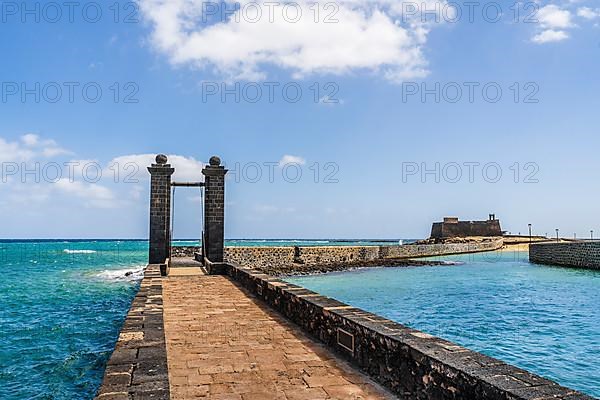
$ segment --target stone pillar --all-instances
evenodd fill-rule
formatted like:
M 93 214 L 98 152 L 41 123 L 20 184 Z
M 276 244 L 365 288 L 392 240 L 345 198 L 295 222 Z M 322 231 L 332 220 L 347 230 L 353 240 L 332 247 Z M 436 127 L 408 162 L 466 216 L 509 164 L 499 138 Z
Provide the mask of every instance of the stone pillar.
M 206 252 L 204 256 L 212 262 L 222 262 L 224 250 L 224 208 L 225 175 L 227 171 L 221 164 L 220 157 L 212 156 L 208 165 L 201 171 L 205 177 L 204 224 L 204 248 Z
M 147 168 L 151 175 L 150 202 L 150 220 L 149 243 L 149 264 L 162 264 L 169 255 L 170 243 L 170 227 L 171 223 L 170 219 L 171 209 L 171 176 L 175 170 L 167 162 L 167 157 L 162 154 L 156 155 L 156 163 Z

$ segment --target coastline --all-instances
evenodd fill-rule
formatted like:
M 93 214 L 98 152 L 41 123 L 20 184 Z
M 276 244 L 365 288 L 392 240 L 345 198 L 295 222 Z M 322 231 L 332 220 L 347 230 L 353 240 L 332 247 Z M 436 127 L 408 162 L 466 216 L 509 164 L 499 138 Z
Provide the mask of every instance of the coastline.
M 512 244 L 505 244 L 503 248 L 501 250 L 520 252 L 528 252 L 529 250 L 529 243 L 516 243 Z

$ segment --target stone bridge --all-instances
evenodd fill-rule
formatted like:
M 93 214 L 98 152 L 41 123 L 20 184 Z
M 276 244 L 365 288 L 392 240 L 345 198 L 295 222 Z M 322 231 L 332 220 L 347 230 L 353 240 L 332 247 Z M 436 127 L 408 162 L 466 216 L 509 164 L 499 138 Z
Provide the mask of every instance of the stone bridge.
M 102 400 L 159 399 L 275 399 L 290 400 L 337 399 L 344 400 L 401 398 L 406 399 L 565 399 L 592 399 L 587 396 L 505 363 L 284 281 L 255 270 L 256 254 L 246 260 L 243 266 L 224 258 L 224 179 L 226 171 L 216 156 L 203 171 L 205 199 L 203 252 L 198 263 L 186 262 L 184 266 L 171 261 L 170 196 L 172 169 L 164 156 L 159 156 L 151 167 L 150 238 L 149 265 L 128 313 L 114 351 L 109 360 L 97 398 Z M 322 250 L 306 250 L 307 260 L 327 256 Z M 377 248 L 377 258 L 391 253 Z

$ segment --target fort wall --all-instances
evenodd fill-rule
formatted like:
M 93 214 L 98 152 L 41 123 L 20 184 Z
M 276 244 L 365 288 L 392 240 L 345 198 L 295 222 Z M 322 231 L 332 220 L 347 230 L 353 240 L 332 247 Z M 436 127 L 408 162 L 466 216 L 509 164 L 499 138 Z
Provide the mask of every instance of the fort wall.
M 432 225 L 431 237 L 434 238 L 470 237 L 479 236 L 502 236 L 501 226 L 499 220 L 475 221 L 457 221 L 446 222 L 437 222 Z

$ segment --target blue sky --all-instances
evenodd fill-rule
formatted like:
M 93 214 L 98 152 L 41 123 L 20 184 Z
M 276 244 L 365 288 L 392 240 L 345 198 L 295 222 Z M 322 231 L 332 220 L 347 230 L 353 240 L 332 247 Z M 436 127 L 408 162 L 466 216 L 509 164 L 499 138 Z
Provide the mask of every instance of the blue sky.
M 589 237 L 590 228 L 600 233 L 597 215 L 598 128 L 600 121 L 598 110 L 600 43 L 600 5 L 593 1 L 545 1 L 537 3 L 482 2 L 469 22 L 468 8 L 460 1 L 462 16 L 452 22 L 446 3 L 431 1 L 428 7 L 444 12 L 437 22 L 407 2 L 350 0 L 326 9 L 323 2 L 317 23 L 308 4 L 299 2 L 304 18 L 295 23 L 280 17 L 284 4 L 275 8 L 273 23 L 264 15 L 255 23 L 249 7 L 237 22 L 202 9 L 202 2 L 141 0 L 137 9 L 122 1 L 118 17 L 109 3 L 80 3 L 70 23 L 67 8 L 54 24 L 55 13 L 39 2 L 39 15 L 25 13 L 20 2 L 2 10 L 0 129 L 0 209 L 3 238 L 102 237 L 143 237 L 147 236 L 148 181 L 145 167 L 158 151 L 170 155 L 181 179 L 199 179 L 202 162 L 217 153 L 231 170 L 227 188 L 227 238 L 404 238 L 428 236 L 431 222 L 448 215 L 477 220 L 494 211 L 507 231 L 525 233 L 529 222 L 540 235 L 560 227 L 563 236 Z M 175 237 L 198 237 L 200 228 L 198 192 L 180 189 L 176 195 Z M 490 17 L 499 6 L 502 12 L 496 23 Z M 325 24 L 323 18 L 332 13 L 337 22 Z M 303 94 L 297 102 L 290 101 L 299 87 Z M 96 9 L 103 10 L 98 22 L 92 23 Z M 132 11 L 136 23 L 123 22 Z M 268 101 L 268 84 L 273 88 L 273 101 Z M 257 86 L 264 94 L 254 103 Z M 534 22 L 522 21 L 533 12 Z M 515 23 L 514 8 L 522 11 Z M 498 87 L 503 95 L 493 102 Z M 231 93 L 220 98 L 224 86 Z M 257 164 L 263 176 L 255 178 Z M 53 170 L 60 165 L 60 178 Z

